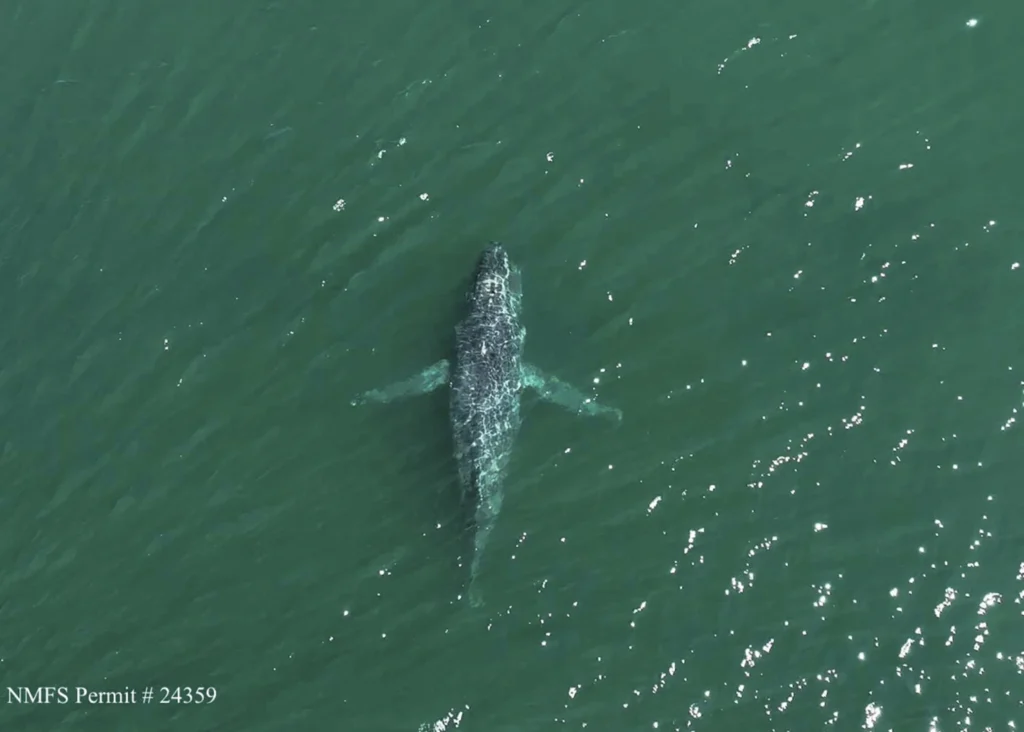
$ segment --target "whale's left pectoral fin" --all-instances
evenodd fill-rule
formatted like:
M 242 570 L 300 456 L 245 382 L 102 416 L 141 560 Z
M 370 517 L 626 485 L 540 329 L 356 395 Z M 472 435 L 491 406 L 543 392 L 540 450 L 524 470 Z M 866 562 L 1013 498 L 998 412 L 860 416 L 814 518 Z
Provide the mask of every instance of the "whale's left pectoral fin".
M 365 392 L 351 402 L 353 406 L 371 402 L 386 403 L 396 399 L 429 393 L 448 383 L 449 379 L 450 367 L 448 360 L 442 359 L 413 377 L 381 389 L 376 389 Z
M 523 375 L 524 385 L 537 391 L 541 398 L 579 414 L 590 416 L 604 416 L 621 423 L 622 417 L 621 410 L 601 404 L 574 386 L 542 371 L 532 364 L 523 364 Z

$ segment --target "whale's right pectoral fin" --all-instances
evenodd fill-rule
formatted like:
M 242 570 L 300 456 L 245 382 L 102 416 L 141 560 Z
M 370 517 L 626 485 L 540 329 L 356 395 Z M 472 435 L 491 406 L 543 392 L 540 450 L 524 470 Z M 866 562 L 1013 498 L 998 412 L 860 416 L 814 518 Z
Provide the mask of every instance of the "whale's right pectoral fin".
M 622 410 L 601 404 L 572 385 L 542 371 L 532 364 L 523 364 L 523 377 L 524 385 L 537 391 L 542 399 L 559 405 L 578 414 L 590 416 L 604 416 L 620 423 L 622 419 Z
M 450 370 L 448 359 L 442 359 L 418 374 L 410 378 L 381 389 L 373 389 L 362 394 L 351 402 L 353 406 L 370 402 L 385 403 L 401 398 L 429 393 L 448 383 Z

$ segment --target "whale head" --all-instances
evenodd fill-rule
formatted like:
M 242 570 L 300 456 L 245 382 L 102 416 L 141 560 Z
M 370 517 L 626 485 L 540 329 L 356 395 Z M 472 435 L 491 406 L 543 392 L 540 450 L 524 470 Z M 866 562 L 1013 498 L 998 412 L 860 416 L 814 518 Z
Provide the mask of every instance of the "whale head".
M 514 312 L 518 312 L 521 295 L 521 284 L 519 270 L 511 261 L 505 248 L 499 242 L 492 242 L 482 252 L 478 262 L 470 295 L 472 300 L 480 304 L 484 304 Z

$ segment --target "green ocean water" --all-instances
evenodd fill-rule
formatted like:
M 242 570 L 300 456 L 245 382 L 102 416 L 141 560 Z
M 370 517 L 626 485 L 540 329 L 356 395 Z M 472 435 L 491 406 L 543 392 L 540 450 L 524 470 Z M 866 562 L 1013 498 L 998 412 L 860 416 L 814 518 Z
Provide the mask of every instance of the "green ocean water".
M 369 732 L 723 730 L 1015 730 L 1024 725 L 1024 106 L 1020 3 L 980 2 L 582 3 L 142 3 L 9 0 L 0 14 L 0 730 L 356 730 Z M 530 401 L 480 582 L 488 604 L 475 610 L 462 599 L 468 566 L 444 394 L 354 410 L 352 395 L 399 380 L 448 353 L 469 275 L 482 245 L 501 239 L 523 271 L 527 358 L 625 412 L 620 428 Z M 78 703 L 76 691 L 137 691 L 135 704 Z M 210 704 L 169 698 L 176 688 L 217 692 Z M 68 687 L 69 702 L 24 697 L 39 687 Z

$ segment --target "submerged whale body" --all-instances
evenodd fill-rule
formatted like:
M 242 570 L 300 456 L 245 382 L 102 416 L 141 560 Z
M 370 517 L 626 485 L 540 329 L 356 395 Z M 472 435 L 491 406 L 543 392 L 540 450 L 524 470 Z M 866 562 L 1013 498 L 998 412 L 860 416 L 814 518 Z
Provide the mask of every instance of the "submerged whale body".
M 503 483 L 520 423 L 520 397 L 525 388 L 535 389 L 542 398 L 581 414 L 609 416 L 619 422 L 622 412 L 598 403 L 578 389 L 524 362 L 522 355 L 526 331 L 520 321 L 522 292 L 520 274 L 500 243 L 493 242 L 481 253 L 467 297 L 468 313 L 456 327 L 453 363 L 444 358 L 408 380 L 364 393 L 352 403 L 388 402 L 400 397 L 429 393 L 446 384 L 450 387 L 450 417 L 457 467 L 464 498 L 473 503 L 474 551 L 471 565 L 469 597 L 472 605 L 481 605 L 481 597 L 476 585 L 483 553 L 503 503 Z

